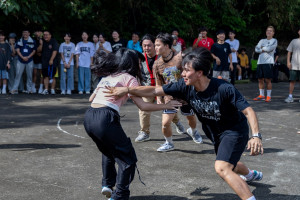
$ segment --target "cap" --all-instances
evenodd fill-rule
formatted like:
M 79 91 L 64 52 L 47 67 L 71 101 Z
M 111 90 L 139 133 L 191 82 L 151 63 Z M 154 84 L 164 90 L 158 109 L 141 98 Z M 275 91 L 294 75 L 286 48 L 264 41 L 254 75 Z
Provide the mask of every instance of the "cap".
M 221 29 L 217 31 L 216 35 L 223 34 L 225 34 L 225 31 Z
M 16 38 L 17 37 L 15 33 L 10 33 L 8 37 L 9 38 Z

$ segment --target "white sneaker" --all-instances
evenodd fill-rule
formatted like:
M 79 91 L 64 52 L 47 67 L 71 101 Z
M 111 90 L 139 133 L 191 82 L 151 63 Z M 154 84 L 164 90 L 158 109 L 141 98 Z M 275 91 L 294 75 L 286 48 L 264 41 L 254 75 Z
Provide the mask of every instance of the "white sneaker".
M 67 94 L 69 95 L 73 94 L 71 92 L 71 90 L 67 90 Z
M 2 89 L 2 94 L 6 94 L 6 89 Z
M 65 91 L 61 91 L 61 94 L 64 95 L 66 94 Z
M 38 91 L 38 94 L 42 94 L 43 92 L 43 88 L 41 86 Z
M 35 94 L 36 93 L 36 89 L 34 85 L 33 87 L 32 85 L 31 92 Z
M 48 95 L 49 93 L 47 89 L 46 89 L 41 93 L 44 95 Z
M 90 94 L 90 91 L 87 91 L 86 94 Z
M 188 128 L 187 130 L 188 136 L 189 134 L 192 138 L 194 142 L 198 144 L 203 143 L 202 137 L 201 136 L 198 131 L 197 129 L 194 133 L 192 133 L 192 129 L 190 128 Z
M 54 89 L 51 89 L 51 94 L 54 95 L 56 94 Z
M 107 197 L 105 198 L 110 198 L 112 193 L 112 191 L 109 187 L 103 186 L 102 189 L 101 193 Z
M 179 122 L 176 124 L 175 122 L 176 128 L 177 133 L 181 135 L 184 134 L 185 130 L 183 124 L 182 126 L 181 122 Z
M 150 140 L 150 135 L 143 131 L 139 131 L 138 134 L 139 134 L 137 138 L 136 137 L 135 142 L 144 142 Z
M 287 97 L 285 100 L 286 103 L 290 103 L 294 102 L 293 97 Z
M 81 91 L 79 91 L 78 94 L 83 94 L 83 92 Z
M 158 152 L 165 152 L 174 150 L 174 145 L 171 143 L 166 142 L 157 149 Z

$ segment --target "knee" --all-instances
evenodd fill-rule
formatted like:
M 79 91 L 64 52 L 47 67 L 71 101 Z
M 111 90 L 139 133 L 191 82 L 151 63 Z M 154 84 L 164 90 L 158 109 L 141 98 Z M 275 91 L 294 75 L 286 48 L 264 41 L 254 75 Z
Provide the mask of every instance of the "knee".
M 226 177 L 228 173 L 231 173 L 229 172 L 233 170 L 231 169 L 230 168 L 230 167 L 225 164 L 216 163 L 215 166 L 215 170 L 218 175 L 222 178 Z

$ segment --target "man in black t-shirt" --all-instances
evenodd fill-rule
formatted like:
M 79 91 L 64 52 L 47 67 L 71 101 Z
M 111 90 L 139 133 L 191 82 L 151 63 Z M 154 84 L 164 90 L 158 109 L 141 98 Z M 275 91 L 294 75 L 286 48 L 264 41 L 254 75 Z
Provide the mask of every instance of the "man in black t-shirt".
M 123 47 L 124 48 L 128 47 L 127 46 L 127 41 L 124 39 L 120 39 L 120 37 L 118 31 L 114 30 L 112 33 L 112 36 L 113 40 L 111 42 L 112 51 L 115 52 L 119 49 Z
M 40 44 L 38 48 L 38 52 L 42 52 L 42 74 L 44 79 L 44 83 L 45 89 L 42 94 L 48 94 L 49 82 L 51 85 L 51 94 L 55 94 L 55 86 L 56 82 L 55 78 L 56 70 L 58 63 L 57 53 L 59 49 L 59 46 L 56 40 L 54 39 L 49 31 L 44 31 L 43 35 L 43 39 L 40 40 Z
M 251 149 L 250 155 L 256 155 L 263 154 L 263 148 L 257 120 L 255 113 L 248 103 L 236 88 L 226 81 L 214 78 L 207 77 L 213 59 L 210 52 L 204 48 L 198 48 L 185 56 L 183 63 L 182 79 L 177 82 L 167 84 L 163 86 L 143 86 L 131 88 L 125 87 L 113 88 L 109 88 L 107 96 L 122 96 L 129 93 L 135 96 L 146 96 L 144 97 L 170 95 L 176 98 L 186 101 L 192 108 L 202 125 L 203 130 L 208 138 L 213 142 L 216 154 L 215 169 L 218 175 L 228 183 L 241 199 L 256 200 L 245 181 L 259 181 L 263 177 L 262 173 L 255 170 L 250 170 L 242 163 L 239 160 L 248 142 L 248 150 Z M 248 134 L 249 130 L 247 118 L 252 131 L 252 136 L 250 140 Z

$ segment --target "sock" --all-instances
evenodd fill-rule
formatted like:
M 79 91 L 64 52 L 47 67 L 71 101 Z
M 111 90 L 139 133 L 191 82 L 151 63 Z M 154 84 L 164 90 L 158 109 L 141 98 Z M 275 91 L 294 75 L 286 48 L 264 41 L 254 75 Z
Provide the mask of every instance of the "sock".
M 271 97 L 271 91 L 273 90 L 267 90 L 267 96 Z
M 255 200 L 257 199 L 253 196 L 251 196 L 251 197 L 246 200 Z
M 292 98 L 293 98 L 292 94 L 289 94 L 289 97 Z
M 254 173 L 249 169 L 248 168 L 249 173 L 247 175 L 243 175 L 248 179 L 252 178 L 252 177 Z
M 3 84 L 3 90 L 6 90 L 6 84 Z
M 264 89 L 259 89 L 260 95 L 263 96 L 264 96 Z
M 173 143 L 172 138 L 172 136 L 168 137 L 165 137 L 164 135 L 164 137 L 166 141 L 167 142 L 172 144 Z
M 238 76 L 238 80 L 242 80 L 242 77 L 240 76 Z
M 197 131 L 197 128 L 192 128 L 190 127 L 192 131 L 192 133 L 196 133 L 194 132 Z
M 40 88 L 43 88 L 43 84 L 40 84 Z

